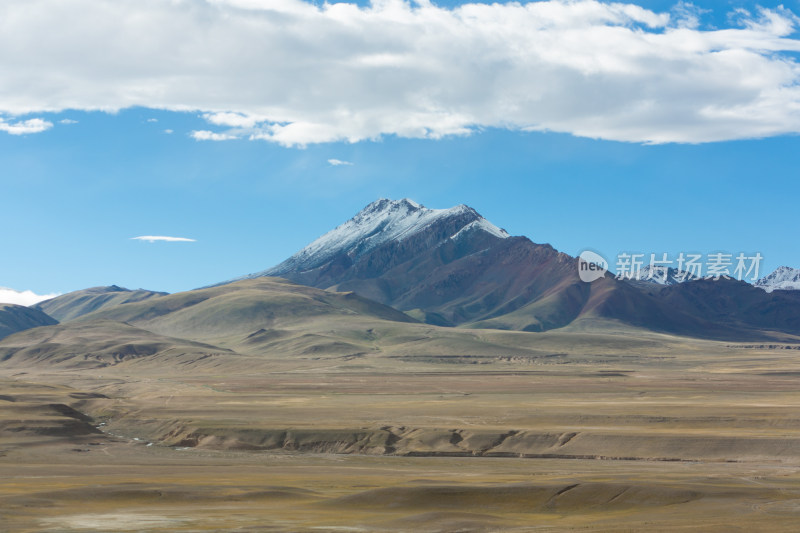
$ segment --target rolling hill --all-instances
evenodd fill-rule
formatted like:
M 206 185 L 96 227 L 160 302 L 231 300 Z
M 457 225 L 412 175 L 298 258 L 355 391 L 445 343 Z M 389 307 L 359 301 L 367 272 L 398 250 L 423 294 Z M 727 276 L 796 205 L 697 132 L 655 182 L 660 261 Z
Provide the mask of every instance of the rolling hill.
M 131 290 L 113 285 L 89 288 L 72 292 L 38 303 L 34 307 L 46 313 L 60 322 L 67 322 L 89 313 L 102 309 L 106 309 L 118 305 L 146 300 L 153 297 L 166 295 L 168 293 L 143 290 Z
M 229 350 L 196 342 L 163 336 L 119 322 L 99 320 L 55 325 L 23 331 L 0 341 L 0 360 L 4 367 L 21 367 L 38 366 L 52 368 L 101 368 L 144 359 L 149 363 L 174 368 L 189 364 L 196 366 L 198 362 L 221 355 L 236 356 Z
M 414 323 L 414 319 L 401 312 L 352 293 L 340 293 L 320 290 L 276 278 L 259 278 L 218 286 L 168 295 L 98 311 L 82 317 L 80 321 L 101 319 L 125 322 L 160 334 L 196 340 L 231 347 L 244 343 L 252 349 L 261 342 L 271 343 L 276 337 L 281 338 L 285 329 L 311 330 L 314 323 L 323 322 L 323 330 L 329 322 L 345 324 L 345 329 L 371 321 L 385 322 Z M 334 343 L 342 342 L 332 334 L 329 340 Z

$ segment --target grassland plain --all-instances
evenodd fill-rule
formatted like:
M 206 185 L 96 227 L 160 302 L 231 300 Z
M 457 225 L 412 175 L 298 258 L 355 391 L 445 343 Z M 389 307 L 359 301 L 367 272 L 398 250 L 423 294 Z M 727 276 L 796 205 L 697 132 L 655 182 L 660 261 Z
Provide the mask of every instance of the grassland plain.
M 43 365 L 35 359 L 8 359 L 0 384 L 0 525 L 8 531 L 419 531 L 578 530 L 793 531 L 800 520 L 800 361 L 792 344 L 729 344 L 631 331 L 613 334 L 569 332 L 525 333 L 437 328 L 422 324 L 366 322 L 363 331 L 342 330 L 336 317 L 312 321 L 303 335 L 335 332 L 373 347 L 352 355 L 300 347 L 290 357 L 259 342 L 252 354 L 193 356 L 196 345 L 184 346 L 184 354 L 141 355 L 98 365 Z

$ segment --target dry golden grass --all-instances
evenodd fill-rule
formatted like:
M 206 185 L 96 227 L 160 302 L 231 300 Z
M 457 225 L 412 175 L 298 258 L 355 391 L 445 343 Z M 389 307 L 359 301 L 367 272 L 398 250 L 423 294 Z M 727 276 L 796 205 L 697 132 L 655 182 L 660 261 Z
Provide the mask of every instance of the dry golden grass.
M 355 357 L 324 353 L 248 355 L 228 365 L 155 364 L 142 361 L 94 369 L 60 369 L 38 365 L 5 369 L 0 386 L 0 529 L 15 531 L 425 531 L 571 530 L 794 531 L 800 521 L 800 363 L 796 350 L 744 347 L 644 334 L 547 333 L 539 335 L 483 331 L 448 330 L 439 339 L 421 334 L 417 343 L 400 337 L 431 327 L 406 324 L 379 343 L 378 350 Z M 490 346 L 519 349 L 492 354 Z
M 4 460 L 0 491 L 4 527 L 11 531 L 208 531 L 221 530 L 330 531 L 339 530 L 412 531 L 557 530 L 572 529 L 617 530 L 792 531 L 796 528 L 800 492 L 798 468 L 790 465 L 737 463 L 682 463 L 545 459 L 414 457 L 182 450 L 105 440 L 88 452 L 77 452 L 72 444 L 48 444 L 9 455 Z

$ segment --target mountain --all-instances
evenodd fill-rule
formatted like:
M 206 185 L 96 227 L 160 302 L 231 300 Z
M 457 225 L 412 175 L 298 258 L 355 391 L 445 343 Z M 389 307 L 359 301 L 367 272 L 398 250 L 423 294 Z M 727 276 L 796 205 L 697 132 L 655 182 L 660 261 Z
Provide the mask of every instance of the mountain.
M 168 293 L 143 290 L 130 290 L 114 285 L 110 286 L 96 287 L 72 292 L 38 303 L 34 307 L 46 313 L 61 322 L 66 322 L 95 311 L 127 303 L 142 301 L 153 297 L 166 295 Z
M 785 266 L 781 266 L 770 274 L 756 281 L 753 285 L 770 293 L 776 290 L 800 290 L 800 270 Z
M 480 321 L 510 312 L 552 292 L 564 284 L 574 285 L 577 292 L 588 292 L 588 287 L 578 289 L 576 259 L 558 252 L 546 244 L 536 244 L 524 237 L 512 237 L 505 231 L 492 224 L 470 207 L 463 205 L 441 210 L 428 209 L 408 199 L 395 201 L 382 199 L 368 205 L 353 218 L 315 241 L 275 267 L 246 277 L 278 276 L 313 287 L 342 291 L 353 291 L 362 296 L 407 312 L 412 316 L 436 325 L 455 325 Z M 569 309 L 529 320 L 530 329 L 540 330 L 565 325 L 576 313 L 571 304 Z
M 609 274 L 591 283 L 583 283 L 578 276 L 578 260 L 545 244 L 537 244 L 525 237 L 514 237 L 491 223 L 470 207 L 462 205 L 450 209 L 432 210 L 407 199 L 395 201 L 383 199 L 373 202 L 348 221 L 318 239 L 273 268 L 244 277 L 278 276 L 324 290 L 349 291 L 403 311 L 422 321 L 436 325 L 531 331 L 543 331 L 566 327 L 574 330 L 631 328 L 698 337 L 724 339 L 759 339 L 800 335 L 800 302 L 790 297 L 773 299 L 743 283 L 731 284 L 714 280 L 698 280 L 687 274 L 687 282 L 679 283 L 685 273 L 655 268 L 649 281 L 618 279 Z
M 8 336 L 14 333 L 37 327 L 57 324 L 59 322 L 40 310 L 13 304 L 0 304 L 0 339 Z

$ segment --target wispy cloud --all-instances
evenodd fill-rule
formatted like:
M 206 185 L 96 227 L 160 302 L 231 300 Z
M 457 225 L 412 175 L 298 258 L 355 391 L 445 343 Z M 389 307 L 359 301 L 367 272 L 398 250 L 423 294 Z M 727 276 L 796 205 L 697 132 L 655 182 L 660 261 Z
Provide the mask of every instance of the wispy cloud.
M 6 303 L 26 306 L 30 306 L 45 300 L 59 296 L 59 294 L 57 293 L 42 295 L 37 294 L 30 290 L 18 291 L 8 288 L 0 287 L 0 303 Z
M 13 135 L 21 135 L 39 133 L 47 130 L 53 127 L 53 123 L 40 118 L 36 118 L 24 120 L 13 123 L 9 123 L 0 117 L 0 131 L 3 131 Z
M 166 134 L 173 134 L 174 132 L 174 130 L 170 129 L 165 129 L 164 132 Z
M 136 240 L 148 242 L 153 243 L 158 241 L 163 242 L 196 242 L 196 240 L 188 238 L 167 236 L 138 236 L 131 239 Z
M 564 132 L 586 137 L 649 143 L 714 141 L 800 133 L 800 78 L 798 17 L 786 8 L 737 11 L 727 28 L 707 29 L 702 24 L 703 11 L 681 1 L 672 12 L 658 12 L 630 3 L 577 0 L 463 4 L 449 9 L 426 1 L 376 0 L 363 8 L 353 3 L 313 3 L 300 0 L 208 0 L 200 2 L 117 0 L 3 0 L 0 19 L 15 21 L 0 33 L 0 50 L 17 50 L 1 57 L 0 113 L 11 115 L 68 109 L 113 110 L 135 106 L 172 110 L 196 110 L 213 126 L 228 130 L 192 132 L 197 140 L 261 139 L 289 146 L 336 141 L 354 142 L 388 135 L 434 139 L 450 135 L 466 135 L 485 127 Z M 11 133 L 42 131 L 48 126 L 39 118 L 13 124 L 0 123 L 0 128 Z
M 71 125 L 76 124 L 79 122 L 76 120 L 66 118 L 59 121 L 59 124 L 66 125 Z
M 190 135 L 196 140 L 201 141 L 221 141 L 232 140 L 238 138 L 237 136 L 231 133 L 218 133 L 206 130 L 200 130 L 196 131 L 192 131 Z
M 328 159 L 327 161 L 330 165 L 335 166 L 352 166 L 355 164 L 351 162 L 343 160 L 335 159 Z
M 158 121 L 158 119 L 156 118 L 150 118 L 146 119 L 146 122 L 151 123 L 157 123 Z

